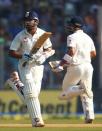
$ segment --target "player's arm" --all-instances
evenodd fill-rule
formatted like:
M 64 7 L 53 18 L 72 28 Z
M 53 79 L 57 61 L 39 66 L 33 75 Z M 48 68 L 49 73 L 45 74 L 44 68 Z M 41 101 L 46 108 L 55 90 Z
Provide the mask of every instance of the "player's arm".
M 13 40 L 10 47 L 9 52 L 9 56 L 10 56 L 17 59 L 21 59 L 22 57 L 22 55 L 19 51 L 19 50 L 21 47 L 21 45 L 20 34 L 17 34 Z
M 36 63 L 38 64 L 42 64 L 50 57 L 55 54 L 55 50 L 52 49 L 52 47 L 49 47 L 45 49 L 43 47 L 43 53 L 41 53 L 39 57 L 36 59 Z
M 29 61 L 33 59 L 29 54 L 25 53 L 21 53 L 22 44 L 20 36 L 20 34 L 18 34 L 14 39 L 11 44 L 9 51 L 9 55 L 14 58 L 19 59 L 23 59 L 25 61 Z
M 68 37 L 67 42 L 68 45 L 66 46 L 68 46 L 67 51 L 62 59 L 59 64 L 56 65 L 53 70 L 55 72 L 59 72 L 63 70 L 63 68 L 71 64 L 73 60 L 73 56 L 75 55 L 76 50 L 75 46 L 76 48 L 76 43 L 75 45 L 76 41 L 72 38 Z
M 72 60 L 73 55 L 74 57 L 75 52 L 75 48 L 71 47 L 68 47 L 68 51 L 67 52 L 64 56 L 61 61 L 55 61 L 49 62 L 49 63 L 51 67 L 53 72 L 59 72 L 64 70 L 64 66 L 65 67 L 71 64 Z
M 54 55 L 55 51 L 52 47 L 53 46 L 51 46 L 47 48 L 43 48 L 43 54 L 44 54 L 46 58 L 48 58 L 53 55 Z
M 64 66 L 63 67 L 69 64 L 71 64 L 72 60 L 73 55 L 74 57 L 75 51 L 76 51 L 74 47 L 68 47 L 67 53 L 65 54 L 60 63 L 60 66 Z
M 72 36 L 68 36 L 67 39 L 67 51 L 63 58 L 62 59 L 60 63 L 60 65 L 64 67 L 65 66 L 72 63 L 72 58 L 74 55 L 76 51 L 76 41 L 74 37 Z
M 52 44 L 49 37 L 45 42 L 43 48 L 43 52 L 47 54 L 52 54 L 50 53 L 54 51 L 52 47 Z M 49 55 L 49 57 L 50 57 L 50 56 Z
M 25 61 L 33 61 L 34 58 L 28 54 L 26 53 L 22 54 L 18 51 L 13 50 L 9 50 L 9 55 L 14 58 L 19 59 L 23 59 Z
M 96 56 L 96 51 L 92 51 L 90 52 L 91 58 L 95 58 Z
M 91 42 L 91 46 L 90 57 L 92 58 L 96 57 L 96 51 L 93 40 Z
M 45 55 L 46 59 L 50 57 L 55 54 L 55 50 L 53 49 L 52 44 L 50 38 L 48 38 L 45 42 L 43 47 L 43 51 Z
M 10 56 L 15 58 L 20 59 L 22 58 L 22 54 L 21 54 L 17 51 L 13 50 L 9 50 L 9 54 Z

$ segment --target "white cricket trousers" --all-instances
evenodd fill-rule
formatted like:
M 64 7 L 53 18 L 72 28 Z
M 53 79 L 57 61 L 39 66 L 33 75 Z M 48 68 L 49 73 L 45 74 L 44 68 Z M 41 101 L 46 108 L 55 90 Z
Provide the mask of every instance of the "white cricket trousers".
M 39 118 L 37 119 L 42 120 L 40 105 L 40 103 L 38 97 L 40 92 L 42 79 L 43 75 L 43 71 L 44 67 L 43 65 L 31 67 L 30 65 L 25 67 L 19 66 L 19 71 L 21 79 L 24 85 L 24 87 L 23 91 L 25 99 L 27 106 L 28 112 L 30 116 L 32 123 L 33 125 L 34 123 L 33 124 L 34 120 L 34 119 Z
M 64 78 L 62 86 L 62 90 L 63 90 L 62 92 L 67 90 L 68 88 L 77 84 L 80 82 L 81 87 L 82 86 L 84 85 L 87 90 L 91 96 L 92 97 L 88 97 L 86 93 L 84 93 L 80 95 L 82 103 L 83 110 L 85 115 L 85 119 L 94 119 L 94 114 L 93 99 L 92 84 L 93 68 L 91 64 L 92 63 L 86 63 L 78 65 L 74 66 L 71 66 L 67 68 L 67 71 Z

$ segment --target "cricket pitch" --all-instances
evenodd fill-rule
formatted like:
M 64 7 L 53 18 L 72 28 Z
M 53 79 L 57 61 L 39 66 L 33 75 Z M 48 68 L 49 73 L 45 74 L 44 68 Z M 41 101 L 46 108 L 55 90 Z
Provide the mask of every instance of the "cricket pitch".
M 93 127 L 91 128 L 96 127 L 102 127 L 102 124 L 45 124 L 44 128 L 45 126 L 45 128 L 48 127 L 54 127 L 52 128 L 57 127 L 74 127 L 72 128 L 77 127 L 83 128 L 84 126 L 84 128 L 87 127 L 91 127 L 89 128 Z M 0 127 L 23 127 L 21 128 L 26 127 L 32 127 L 32 125 L 30 124 L 0 124 Z

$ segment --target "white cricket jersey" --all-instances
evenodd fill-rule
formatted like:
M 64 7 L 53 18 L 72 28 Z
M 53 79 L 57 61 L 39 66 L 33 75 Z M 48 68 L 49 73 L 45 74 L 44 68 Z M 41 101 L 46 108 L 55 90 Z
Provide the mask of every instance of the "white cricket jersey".
M 67 47 L 74 47 L 76 51 L 76 52 L 72 59 L 72 63 L 70 63 L 76 65 L 81 64 L 87 62 L 91 62 L 91 58 L 90 53 L 91 51 L 95 51 L 95 48 L 93 40 L 85 33 L 84 34 L 83 30 L 77 30 L 76 32 L 72 34 L 67 37 Z
M 33 46 L 39 38 L 45 31 L 39 28 L 37 28 L 37 30 L 35 34 L 33 36 L 26 31 L 26 29 L 23 30 L 19 33 L 18 33 L 12 42 L 10 48 L 10 50 L 13 50 L 18 51 L 22 54 L 26 53 L 30 53 L 30 49 L 31 50 Z M 39 49 L 38 53 L 44 52 L 43 51 L 43 47 L 46 49 L 47 48 L 52 46 L 52 44 L 49 38 L 45 41 L 44 45 Z M 18 60 L 20 61 L 20 63 L 24 62 L 21 60 L 23 59 Z

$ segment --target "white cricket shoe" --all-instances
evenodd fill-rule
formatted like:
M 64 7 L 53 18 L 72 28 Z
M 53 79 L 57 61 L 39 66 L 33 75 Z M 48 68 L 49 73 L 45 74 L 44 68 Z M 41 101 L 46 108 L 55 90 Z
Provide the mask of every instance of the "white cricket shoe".
M 42 119 L 36 118 L 33 119 L 32 127 L 44 127 L 45 125 Z
M 85 119 L 85 124 L 92 124 L 93 120 L 94 119 Z

